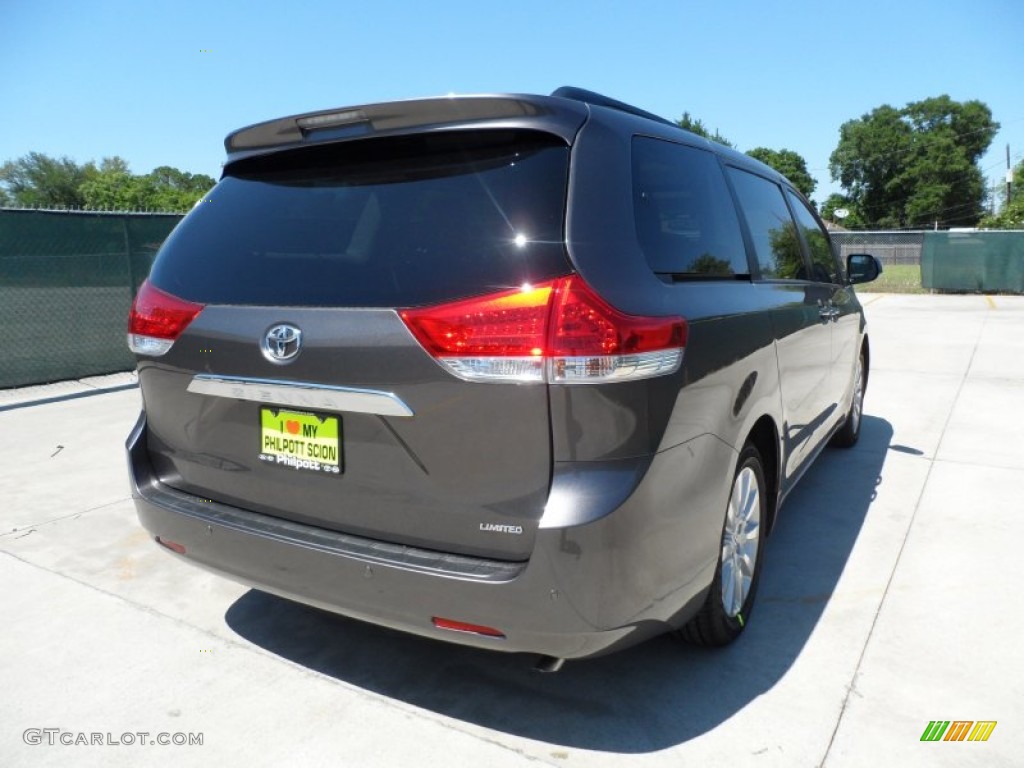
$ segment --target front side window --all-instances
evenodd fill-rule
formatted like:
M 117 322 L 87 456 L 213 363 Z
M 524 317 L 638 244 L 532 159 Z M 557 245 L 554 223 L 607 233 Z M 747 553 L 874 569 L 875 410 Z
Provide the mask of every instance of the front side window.
M 799 236 L 781 189 L 777 184 L 762 177 L 736 168 L 729 168 L 729 176 L 737 195 L 753 241 L 762 279 L 808 279 L 808 273 L 804 260 Z
M 712 152 L 643 136 L 633 139 L 632 164 L 634 212 L 637 239 L 653 272 L 665 274 L 704 276 L 729 276 L 750 274 L 738 218 L 720 166 Z
M 802 200 L 787 190 L 787 194 L 798 224 L 802 231 L 811 259 L 812 279 L 818 282 L 831 283 L 840 283 L 840 276 L 828 234 L 820 225 L 814 215 Z

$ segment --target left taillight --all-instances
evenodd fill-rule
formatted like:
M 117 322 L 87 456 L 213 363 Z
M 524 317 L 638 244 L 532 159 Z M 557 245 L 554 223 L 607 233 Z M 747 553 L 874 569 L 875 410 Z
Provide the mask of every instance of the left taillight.
M 160 290 L 145 280 L 139 290 L 130 308 L 128 327 L 128 345 L 133 353 L 151 356 L 160 356 L 170 350 L 174 342 L 202 310 L 204 305 L 184 300 Z

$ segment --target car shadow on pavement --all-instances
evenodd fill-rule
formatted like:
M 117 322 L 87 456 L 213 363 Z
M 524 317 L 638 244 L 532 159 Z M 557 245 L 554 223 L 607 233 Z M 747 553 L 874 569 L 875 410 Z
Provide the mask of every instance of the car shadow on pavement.
M 642 753 L 673 747 L 717 726 L 780 681 L 800 654 L 832 594 L 856 540 L 882 475 L 893 432 L 889 422 L 865 415 L 859 444 L 850 451 L 827 449 L 790 496 L 768 544 L 756 615 L 741 639 L 727 649 L 711 651 L 687 646 L 667 636 L 597 659 L 569 662 L 555 675 L 531 671 L 533 657 L 483 651 L 416 637 L 358 622 L 252 590 L 237 600 L 226 613 L 227 625 L 242 638 L 285 659 L 349 684 L 444 716 L 478 726 L 562 746 L 623 753 Z

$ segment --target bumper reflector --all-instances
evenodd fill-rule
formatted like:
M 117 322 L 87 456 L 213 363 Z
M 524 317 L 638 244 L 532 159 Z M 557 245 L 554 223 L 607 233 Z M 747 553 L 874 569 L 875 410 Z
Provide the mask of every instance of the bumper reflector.
M 461 632 L 465 632 L 497 638 L 504 638 L 505 634 L 497 629 L 485 626 L 436 617 L 432 617 L 432 621 L 435 627 L 443 629 Z
M 174 552 L 182 555 L 186 554 L 186 550 L 185 546 L 179 543 L 164 539 L 158 536 L 155 539 L 157 543 Z

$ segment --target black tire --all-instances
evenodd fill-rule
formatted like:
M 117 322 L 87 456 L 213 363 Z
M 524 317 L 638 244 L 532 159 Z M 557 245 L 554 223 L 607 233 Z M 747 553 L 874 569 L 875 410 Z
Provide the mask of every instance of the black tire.
M 748 443 L 740 454 L 720 539 L 719 558 L 711 588 L 702 609 L 678 633 L 686 642 L 707 647 L 721 647 L 733 642 L 744 630 L 753 607 L 762 565 L 764 546 L 764 533 L 767 521 L 768 501 L 762 460 L 756 448 Z M 723 586 L 723 562 L 726 558 L 729 544 L 726 533 L 730 520 L 730 508 L 739 488 L 739 478 L 747 469 L 751 470 L 757 489 L 757 502 L 756 547 L 749 587 L 738 611 L 729 609 Z M 746 527 L 747 534 L 755 529 Z
M 855 384 L 850 409 L 847 413 L 843 426 L 836 432 L 831 441 L 832 446 L 843 448 L 851 448 L 858 442 L 863 418 L 863 405 L 866 388 L 867 370 L 864 352 L 862 350 L 858 358 L 858 365 L 856 373 L 860 380 Z

